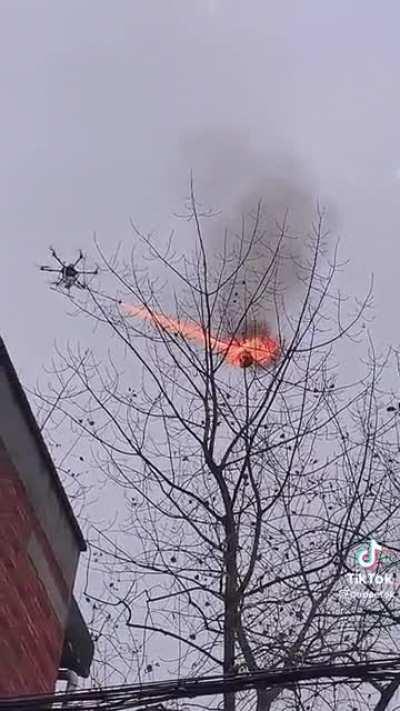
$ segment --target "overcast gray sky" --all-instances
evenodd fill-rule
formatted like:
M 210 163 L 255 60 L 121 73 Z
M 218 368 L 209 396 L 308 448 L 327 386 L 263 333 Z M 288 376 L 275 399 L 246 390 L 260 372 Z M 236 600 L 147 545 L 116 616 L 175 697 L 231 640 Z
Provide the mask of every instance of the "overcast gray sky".
M 129 215 L 146 228 L 170 227 L 170 216 L 186 195 L 189 169 L 207 172 L 216 143 L 227 136 L 223 157 L 232 153 L 232 165 L 212 165 L 216 196 L 237 192 L 239 183 L 252 178 L 252 155 L 262 164 L 272 152 L 281 152 L 299 165 L 316 195 L 332 201 L 338 214 L 344 255 L 353 258 L 347 272 L 350 291 L 365 289 L 369 272 L 375 271 L 378 317 L 374 333 L 381 343 L 397 342 L 400 168 L 399 122 L 400 4 L 395 0 L 363 0 L 324 2 L 317 0 L 106 0 L 0 0 L 0 135 L 1 331 L 24 382 L 32 383 L 52 354 L 53 340 L 82 338 L 84 324 L 67 316 L 66 303 L 50 290 L 35 265 L 46 262 L 49 243 L 69 259 L 80 246 L 91 254 L 93 230 L 107 249 L 129 236 Z M 243 149 L 247 157 L 237 175 Z
M 180 208 L 187 192 L 190 168 L 216 206 L 236 205 L 256 177 L 274 174 L 271 156 L 283 156 L 279 170 L 291 174 L 315 200 L 321 197 L 334 207 L 344 257 L 351 257 L 345 279 L 349 292 L 365 293 L 370 272 L 374 270 L 377 316 L 373 332 L 379 344 L 397 343 L 398 283 L 400 244 L 400 41 L 400 3 L 396 0 L 273 0 L 0 0 L 0 186 L 1 332 L 24 384 L 33 384 L 53 354 L 54 341 L 91 341 L 84 321 L 68 317 L 67 303 L 48 287 L 46 277 L 36 266 L 47 262 L 50 243 L 68 260 L 81 247 L 94 259 L 93 231 L 109 253 L 118 242 L 130 239 L 129 216 L 145 229 L 169 230 L 172 212 Z

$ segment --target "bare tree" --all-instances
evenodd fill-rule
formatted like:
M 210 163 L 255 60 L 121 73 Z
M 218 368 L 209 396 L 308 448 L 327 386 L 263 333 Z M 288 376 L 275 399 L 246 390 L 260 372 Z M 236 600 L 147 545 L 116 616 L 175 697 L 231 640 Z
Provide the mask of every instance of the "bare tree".
M 353 662 L 383 658 L 398 651 L 396 627 L 399 610 L 391 571 L 382 581 L 371 575 L 361 583 L 354 562 L 354 547 L 371 538 L 399 550 L 399 407 L 387 392 L 386 376 L 393 354 L 377 355 L 367 329 L 372 290 L 353 309 L 335 288 L 335 280 L 342 267 L 325 231 L 323 213 L 319 211 L 308 235 L 292 236 L 288 219 L 266 229 L 261 207 L 244 219 L 237 234 L 226 233 L 218 246 L 205 239 L 211 217 L 199 210 L 192 187 L 186 228 L 196 236 L 193 252 L 178 253 L 172 236 L 165 245 L 133 227 L 134 244 L 131 260 L 108 259 L 99 247 L 103 265 L 103 289 L 90 288 L 70 298 L 81 317 L 95 320 L 97 337 L 106 343 L 107 358 L 87 347 L 59 354 L 50 391 L 39 395 L 48 433 L 68 421 L 74 433 L 87 441 L 104 485 L 100 494 L 103 505 L 119 486 L 123 494 L 114 521 L 100 524 L 88 507 L 92 575 L 85 592 L 94 605 L 94 626 L 110 667 L 128 676 L 155 673 L 158 666 L 170 675 L 284 669 L 315 663 Z M 255 705 L 258 711 L 290 709 L 355 708 L 388 708 L 398 685 L 379 687 L 355 681 L 340 684 L 316 682 L 238 695 L 225 694 L 224 711 Z M 349 383 L 339 361 L 345 357 L 355 376 Z M 362 361 L 358 355 L 361 342 L 368 345 Z

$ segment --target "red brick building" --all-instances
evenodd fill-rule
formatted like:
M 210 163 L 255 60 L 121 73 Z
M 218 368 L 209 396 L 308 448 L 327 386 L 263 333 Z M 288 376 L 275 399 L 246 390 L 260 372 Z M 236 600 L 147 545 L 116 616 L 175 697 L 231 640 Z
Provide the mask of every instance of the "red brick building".
M 93 652 L 93 647 L 88 631 L 72 594 L 80 553 L 86 550 L 85 541 L 9 356 L 0 338 L 0 697 L 26 694 L 53 693 L 60 667 L 67 667 L 82 676 L 88 676 Z

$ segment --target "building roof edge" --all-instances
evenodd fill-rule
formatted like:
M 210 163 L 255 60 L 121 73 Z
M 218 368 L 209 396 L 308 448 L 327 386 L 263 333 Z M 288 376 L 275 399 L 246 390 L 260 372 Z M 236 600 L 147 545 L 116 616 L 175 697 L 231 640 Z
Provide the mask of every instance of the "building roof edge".
M 66 513 L 76 538 L 78 542 L 80 551 L 84 552 L 87 548 L 83 534 L 76 518 L 53 461 L 30 405 L 3 340 L 0 335 L 0 367 L 3 367 L 7 375 L 8 380 L 12 388 L 27 425 L 33 436 L 37 447 L 45 463 L 55 487 L 57 495 Z

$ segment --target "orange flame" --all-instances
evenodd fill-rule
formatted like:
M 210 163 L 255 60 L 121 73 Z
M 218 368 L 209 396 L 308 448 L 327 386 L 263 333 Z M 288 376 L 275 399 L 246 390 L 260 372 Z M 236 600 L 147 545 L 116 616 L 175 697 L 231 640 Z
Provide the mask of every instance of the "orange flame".
M 222 354 L 231 365 L 244 368 L 252 365 L 265 366 L 275 362 L 282 353 L 278 342 L 272 338 L 265 332 L 246 337 L 239 337 L 229 340 L 220 340 L 208 333 L 198 324 L 180 321 L 152 311 L 144 306 L 134 306 L 126 304 L 120 304 L 124 316 L 135 316 L 143 320 L 147 320 L 165 330 L 182 335 L 203 345 L 209 343 L 212 349 Z

